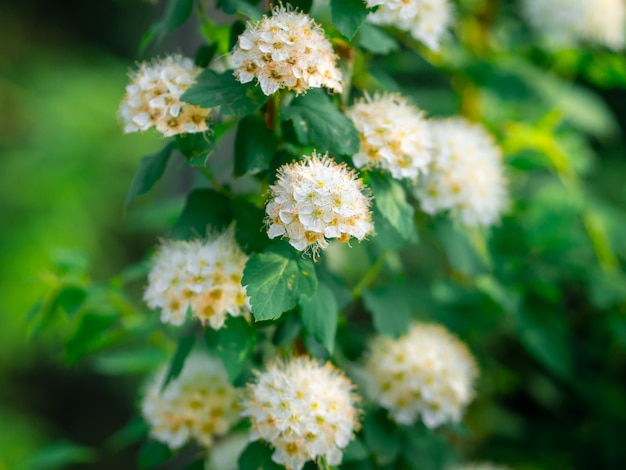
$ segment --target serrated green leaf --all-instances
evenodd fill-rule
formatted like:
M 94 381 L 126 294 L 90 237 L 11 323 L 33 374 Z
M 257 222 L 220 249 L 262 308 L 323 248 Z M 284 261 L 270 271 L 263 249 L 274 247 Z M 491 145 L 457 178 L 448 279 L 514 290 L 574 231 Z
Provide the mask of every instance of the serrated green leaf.
M 351 155 L 359 151 L 359 134 L 352 122 L 335 107 L 329 97 L 321 90 L 311 90 L 305 95 L 294 99 L 289 105 L 282 108 L 282 120 L 292 120 L 298 141 L 304 145 L 311 145 L 321 152 L 328 151 L 337 155 Z
M 380 333 L 394 337 L 401 335 L 407 332 L 411 317 L 410 303 L 407 297 L 408 293 L 407 289 L 397 285 L 391 285 L 368 291 L 363 291 L 362 295 L 366 308 L 372 316 L 375 329 Z
M 234 382 L 242 372 L 246 362 L 254 350 L 257 340 L 257 332 L 255 328 L 242 317 L 229 317 L 224 327 L 218 330 L 207 329 L 205 336 L 208 347 L 220 357 L 228 374 L 230 381 Z
M 142 158 L 140 165 L 133 179 L 132 183 L 125 201 L 124 207 L 127 209 L 136 197 L 147 193 L 160 178 L 163 174 L 167 165 L 169 158 L 174 147 L 174 143 L 168 143 L 163 149 L 153 154 Z
M 183 134 L 175 136 L 176 149 L 187 159 L 190 166 L 199 167 L 205 167 L 210 156 L 215 148 L 215 136 L 211 133 L 195 133 L 191 134 Z
M 374 196 L 374 203 L 384 218 L 406 239 L 410 239 L 415 234 L 414 209 L 407 201 L 405 191 L 401 184 L 390 177 L 389 175 L 373 172 L 370 176 L 369 182 Z
M 332 353 L 334 349 L 336 331 L 339 311 L 335 297 L 330 288 L 324 284 L 320 283 L 315 294 L 309 299 L 304 299 L 300 301 L 301 315 L 304 326 L 307 332 L 311 335 Z
M 75 363 L 86 354 L 93 351 L 100 345 L 107 343 L 106 332 L 111 326 L 115 324 L 119 317 L 118 312 L 108 312 L 88 311 L 81 314 L 75 330 L 67 341 L 65 347 L 68 362 L 71 364 Z
M 331 0 L 331 11 L 333 24 L 346 38 L 351 39 L 364 22 L 370 11 L 363 0 Z
M 359 45 L 368 51 L 377 54 L 385 55 L 390 53 L 399 49 L 399 45 L 397 41 L 380 28 L 371 24 L 365 23 L 360 28 L 357 39 Z
M 195 343 L 195 335 L 192 334 L 184 336 L 179 339 L 176 351 L 170 363 L 168 371 L 164 381 L 161 387 L 161 391 L 165 390 L 165 389 L 170 382 L 178 377 L 183 369 L 185 361 L 189 355 Z
M 252 113 L 262 106 L 269 98 L 263 94 L 260 88 L 252 83 L 242 84 L 236 80 L 230 69 L 220 74 L 210 70 L 205 70 L 196 78 L 196 83 L 182 95 L 181 100 L 205 108 L 220 107 L 220 111 L 224 114 L 235 115 L 244 115 Z
M 256 174 L 269 168 L 277 148 L 278 141 L 274 133 L 267 128 L 263 119 L 255 115 L 251 115 L 243 118 L 239 123 L 235 140 L 235 149 L 234 175 L 238 177 L 247 174 Z
M 272 459 L 273 450 L 268 445 L 261 441 L 257 441 L 249 444 L 247 448 L 242 453 L 238 460 L 239 470 L 283 470 L 283 466 L 275 463 Z
M 180 217 L 172 229 L 172 237 L 176 239 L 185 239 L 204 236 L 207 232 L 207 226 L 211 230 L 220 230 L 229 224 L 232 219 L 229 197 L 210 189 L 199 189 L 191 192 L 187 199 L 186 204 Z
M 252 308 L 252 313 L 256 321 L 277 319 L 286 311 L 294 307 L 301 298 L 309 298 L 314 295 L 317 288 L 317 280 L 313 263 L 308 259 L 304 259 L 301 255 L 287 247 L 271 247 L 263 253 L 253 255 L 246 264 L 242 284 L 246 287 Z

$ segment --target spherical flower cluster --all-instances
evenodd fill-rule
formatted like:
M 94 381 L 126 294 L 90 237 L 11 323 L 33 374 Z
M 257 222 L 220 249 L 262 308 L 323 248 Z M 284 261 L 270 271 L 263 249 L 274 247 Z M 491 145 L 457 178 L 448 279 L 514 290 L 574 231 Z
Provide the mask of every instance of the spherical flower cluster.
M 399 179 L 406 178 L 417 179 L 419 173 L 424 171 L 431 159 L 432 143 L 429 126 L 419 110 L 415 107 L 408 104 L 405 99 L 398 95 L 388 94 L 376 94 L 373 99 L 368 96 L 354 105 L 347 113 L 360 134 L 360 150 L 353 158 L 354 164 L 359 168 L 366 166 L 376 166 L 390 171 L 393 177 Z
M 194 133 L 208 130 L 206 122 L 212 110 L 203 108 L 180 101 L 182 94 L 194 84 L 195 80 L 201 69 L 195 66 L 192 60 L 178 55 L 174 55 L 149 63 L 141 63 L 138 71 L 131 73 L 131 84 L 126 87 L 126 94 L 121 104 L 119 112 L 124 125 L 124 129 L 126 133 L 146 130 L 155 127 L 157 131 L 167 137 L 183 133 Z
M 581 42 L 595 43 L 614 49 L 619 49 L 623 47 L 626 39 L 626 2 L 622 0 L 523 0 L 522 7 L 523 12 L 532 27 L 557 44 L 565 46 L 571 46 Z
M 315 253 L 318 248 L 326 249 L 328 245 L 327 239 L 337 239 L 342 242 L 348 242 L 352 236 L 362 241 L 373 228 L 370 209 L 370 199 L 363 192 L 365 188 L 361 180 L 357 178 L 355 172 L 325 156 L 321 157 L 315 153 L 297 163 L 283 165 L 278 171 L 278 178 L 275 184 L 270 187 L 270 198 L 266 208 L 269 238 L 286 236 L 293 247 L 299 250 L 310 248 Z
M 232 53 L 232 63 L 235 75 L 241 83 L 247 83 L 256 78 L 265 94 L 270 95 L 282 88 L 292 89 L 298 94 L 313 88 L 326 87 L 342 92 L 341 72 L 336 65 L 336 57 L 330 43 L 324 36 L 323 30 L 306 14 L 288 9 L 281 5 L 274 8 L 271 16 L 265 16 L 257 22 L 249 23 L 245 31 L 239 36 L 238 41 Z
M 152 379 L 141 406 L 143 416 L 150 428 L 150 435 L 155 439 L 166 444 L 172 449 L 180 448 L 191 439 L 195 439 L 201 446 L 211 447 L 215 437 L 225 435 L 234 423 L 238 421 L 240 413 L 237 392 L 231 384 L 220 360 L 204 355 L 192 354 L 185 361 L 183 369 L 178 377 L 174 379 L 162 390 L 167 370 L 163 369 Z
M 420 416 L 426 426 L 433 428 L 445 422 L 459 421 L 463 410 L 473 397 L 473 383 L 477 373 L 475 362 L 464 344 L 439 325 L 415 323 L 406 335 L 396 340 L 381 336 L 372 341 L 366 363 L 366 368 L 369 374 L 369 386 L 372 399 L 388 410 L 393 419 L 400 424 L 413 425 Z
M 429 214 L 449 210 L 467 226 L 490 226 L 498 221 L 508 202 L 505 180 L 500 151 L 489 134 L 481 126 L 470 123 L 460 118 L 432 122 L 431 127 L 434 140 L 434 157 L 428 172 L 416 187 L 416 196 L 420 201 L 422 209 Z
M 214 329 L 222 328 L 227 313 L 233 316 L 246 315 L 250 312 L 249 301 L 241 282 L 247 257 L 237 245 L 232 230 L 227 230 L 221 234 L 208 237 L 204 240 L 182 241 L 168 241 L 163 243 L 155 257 L 154 265 L 149 275 L 149 283 L 143 298 L 152 309 L 161 308 L 161 321 L 175 325 L 182 325 L 189 309 L 204 324 L 208 323 Z
M 365 0 L 368 7 L 372 8 L 378 6 L 377 10 L 368 16 L 368 21 L 381 25 L 390 25 L 409 32 L 416 39 L 420 41 L 432 50 L 438 50 L 441 39 L 449 29 L 453 16 L 452 3 L 448 0 Z
M 354 405 L 357 399 L 350 381 L 339 371 L 329 363 L 322 365 L 304 356 L 284 362 L 277 362 L 269 366 L 265 372 L 257 374 L 256 380 L 248 385 L 246 398 L 243 403 L 243 415 L 248 416 L 252 424 L 251 433 L 251 440 L 262 439 L 270 443 L 276 449 L 271 458 L 276 462 L 285 465 L 290 469 L 300 470 L 306 461 L 325 456 L 328 465 L 337 465 L 341 462 L 342 451 L 352 439 L 358 424 L 358 414 Z

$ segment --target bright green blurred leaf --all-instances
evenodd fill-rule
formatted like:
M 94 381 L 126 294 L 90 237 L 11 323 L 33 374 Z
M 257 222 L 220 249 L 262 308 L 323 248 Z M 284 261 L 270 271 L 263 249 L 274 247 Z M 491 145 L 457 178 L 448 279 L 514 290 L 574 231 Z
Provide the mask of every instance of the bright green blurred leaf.
M 332 20 L 335 27 L 347 38 L 351 39 L 364 22 L 370 11 L 365 4 L 364 0 L 331 0 L 331 6 Z
M 93 449 L 86 447 L 67 441 L 61 441 L 46 446 L 42 448 L 28 461 L 27 466 L 28 470 L 53 470 L 66 468 L 71 465 L 82 464 L 93 462 L 96 457 L 96 453 Z
M 66 342 L 65 349 L 68 362 L 72 364 L 77 362 L 82 357 L 88 353 L 92 352 L 100 346 L 108 344 L 107 334 L 107 330 L 116 323 L 119 317 L 119 313 L 108 311 L 92 311 L 88 310 L 81 314 L 75 330 Z
M 399 45 L 395 39 L 388 35 L 385 31 L 378 27 L 367 23 L 364 23 L 360 29 L 357 38 L 358 44 L 366 50 L 376 54 L 380 54 L 385 55 L 390 53 L 399 49 Z
M 410 305 L 408 299 L 409 291 L 406 287 L 395 284 L 368 291 L 363 291 L 362 295 L 366 308 L 372 316 L 375 329 L 382 334 L 396 337 L 407 332 L 411 317 Z
M 246 362 L 254 351 L 257 340 L 257 330 L 247 320 L 241 317 L 231 317 L 229 316 L 224 327 L 216 331 L 210 328 L 206 329 L 205 336 L 208 347 L 220 357 L 228 374 L 230 380 L 233 382 L 237 379 L 243 370 Z
M 400 183 L 394 180 L 388 175 L 375 172 L 371 172 L 369 181 L 374 197 L 374 203 L 378 208 L 385 219 L 406 239 L 411 238 L 415 234 L 414 209 L 407 201 L 405 191 Z

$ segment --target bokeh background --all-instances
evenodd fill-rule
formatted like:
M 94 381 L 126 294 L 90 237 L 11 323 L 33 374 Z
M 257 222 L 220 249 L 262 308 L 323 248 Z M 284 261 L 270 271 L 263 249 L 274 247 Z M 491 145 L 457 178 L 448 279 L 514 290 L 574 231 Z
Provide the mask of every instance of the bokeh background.
M 572 50 L 549 52 L 532 45 L 532 36 L 519 20 L 514 2 L 500 2 L 496 20 L 492 17 L 494 1 L 468 0 L 459 3 L 467 18 L 456 32 L 467 49 L 479 55 L 484 23 L 497 24 L 494 35 L 522 50 L 521 58 L 477 59 L 451 78 L 409 52 L 374 61 L 371 74 L 364 78 L 384 87 L 403 90 L 432 116 L 458 113 L 485 121 L 505 144 L 513 192 L 512 211 L 488 243 L 495 260 L 489 276 L 470 244 L 444 224 L 430 226 L 418 248 L 406 253 L 415 274 L 434 279 L 416 294 L 415 310 L 444 322 L 468 339 L 484 370 L 477 401 L 470 409 L 466 427 L 454 438 L 469 456 L 503 462 L 520 469 L 625 468 L 623 429 L 626 418 L 626 286 L 621 267 L 626 259 L 626 57 L 604 51 Z M 99 2 L 25 0 L 0 4 L 0 249 L 0 470 L 74 468 L 135 469 L 143 428 L 136 418 L 136 398 L 143 374 L 165 359 L 172 346 L 149 330 L 145 341 L 105 354 L 98 338 L 98 328 L 108 329 L 106 314 L 98 314 L 95 324 L 79 325 L 68 316 L 83 286 L 101 282 L 102 295 L 111 300 L 110 286 L 125 285 L 129 297 L 113 299 L 121 310 L 140 311 L 139 295 L 145 270 L 141 261 L 182 209 L 185 194 L 194 182 L 182 158 L 171 161 L 167 176 L 149 197 L 142 198 L 126 213 L 123 209 L 125 195 L 141 157 L 159 149 L 163 142 L 153 134 L 123 136 L 115 114 L 127 81 L 127 72 L 137 59 L 165 51 L 193 56 L 202 39 L 193 20 L 159 44 L 139 53 L 141 38 L 163 11 L 163 5 L 137 0 L 103 0 Z M 66 344 L 78 327 L 95 329 L 88 350 L 74 351 Z M 141 312 L 125 316 L 134 334 L 140 329 Z M 451 265 L 444 267 L 434 253 L 444 251 Z

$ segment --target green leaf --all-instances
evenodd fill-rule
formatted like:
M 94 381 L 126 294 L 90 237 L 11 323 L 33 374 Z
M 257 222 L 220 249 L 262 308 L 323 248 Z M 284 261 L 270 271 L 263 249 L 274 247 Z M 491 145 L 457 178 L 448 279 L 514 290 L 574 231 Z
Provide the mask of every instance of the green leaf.
M 61 287 L 57 294 L 55 301 L 56 305 L 62 308 L 70 316 L 74 315 L 80 308 L 87 297 L 87 293 L 83 287 L 76 285 L 66 285 Z
M 244 0 L 219 0 L 218 5 L 225 13 L 230 14 L 240 13 L 252 19 L 259 19 L 262 17 L 262 13 L 252 4 Z
M 186 204 L 179 219 L 175 224 L 172 230 L 172 237 L 176 239 L 186 239 L 205 235 L 207 231 L 207 226 L 212 230 L 220 230 L 229 224 L 232 218 L 229 197 L 210 189 L 198 189 L 191 192 L 188 197 Z
M 278 325 L 273 336 L 272 341 L 276 346 L 281 347 L 291 343 L 298 337 L 302 329 L 302 323 L 295 313 L 287 315 L 287 319 Z
M 383 412 L 371 412 L 366 415 L 363 425 L 365 441 L 368 449 L 375 457 L 376 463 L 380 465 L 386 465 L 395 461 L 401 449 L 401 442 L 399 434 L 396 427 L 392 423 L 388 421 Z
M 248 321 L 241 317 L 229 317 L 224 327 L 219 330 L 207 329 L 205 334 L 205 338 L 210 350 L 214 351 L 222 360 L 231 382 L 234 382 L 239 376 L 243 370 L 246 362 L 255 349 L 257 338 L 257 331 Z
M 363 0 L 331 0 L 331 11 L 333 24 L 346 38 L 351 39 L 364 22 L 370 11 Z
M 302 299 L 300 302 L 302 321 L 307 332 L 311 335 L 332 353 L 334 348 L 339 309 L 334 295 L 330 288 L 324 284 L 320 283 L 315 294 L 309 299 Z
M 409 292 L 403 286 L 395 285 L 390 285 L 371 291 L 363 291 L 362 295 L 366 307 L 372 316 L 375 329 L 380 333 L 394 337 L 401 335 L 407 332 L 411 317 L 410 305 L 408 299 Z
M 297 8 L 301 11 L 305 13 L 309 12 L 312 6 L 313 0 L 290 0 L 288 3 Z
M 245 115 L 254 112 L 266 102 L 268 97 L 264 95 L 260 88 L 252 83 L 242 84 L 236 80 L 230 69 L 220 74 L 210 70 L 205 70 L 196 78 L 196 83 L 182 95 L 180 100 L 206 108 L 220 106 L 221 113 L 232 115 Z
M 255 174 L 268 169 L 276 151 L 278 143 L 277 139 L 274 133 L 268 129 L 262 118 L 254 115 L 250 115 L 243 118 L 239 123 L 235 140 L 234 156 L 235 160 L 234 165 L 234 175 L 238 177 L 247 174 Z
M 146 470 L 159 467 L 170 460 L 173 456 L 172 451 L 163 443 L 152 440 L 147 440 L 141 447 L 137 455 L 137 465 L 140 470 Z
M 335 107 L 329 97 L 321 90 L 311 90 L 305 95 L 294 99 L 289 105 L 282 108 L 282 120 L 291 120 L 298 140 L 301 144 L 314 146 L 322 153 L 328 151 L 334 154 L 340 154 L 351 155 L 359 151 L 359 134 L 352 122 Z
M 271 458 L 273 451 L 268 445 L 260 441 L 256 441 L 249 444 L 247 448 L 242 453 L 238 460 L 239 470 L 284 470 L 283 466 L 275 463 Z
M 128 208 L 135 198 L 140 195 L 146 194 L 161 177 L 163 174 L 172 151 L 175 144 L 170 142 L 161 150 L 153 154 L 142 158 L 140 165 L 134 177 L 124 204 L 125 209 Z
M 231 205 L 234 216 L 235 224 L 235 237 L 237 242 L 242 249 L 257 252 L 263 251 L 269 244 L 270 240 L 263 231 L 264 225 L 265 211 L 246 200 L 241 197 L 236 197 L 231 200 Z
M 149 430 L 148 426 L 142 418 L 138 416 L 134 416 L 127 424 L 117 431 L 105 441 L 105 447 L 114 454 L 142 440 L 147 434 Z
M 143 346 L 110 351 L 99 353 L 93 357 L 94 369 L 101 373 L 116 376 L 124 374 L 146 374 L 153 371 L 168 359 L 168 355 L 164 351 L 153 346 Z
M 31 470 L 50 470 L 63 469 L 76 464 L 83 464 L 95 461 L 96 454 L 94 450 L 68 441 L 60 441 L 40 448 L 28 461 L 26 467 Z
M 349 444 L 344 451 L 342 461 L 343 463 L 355 461 L 363 460 L 369 457 L 370 453 L 366 445 L 358 438 L 354 438 Z
M 399 49 L 399 45 L 397 41 L 380 28 L 370 24 L 366 23 L 361 26 L 357 39 L 358 44 L 366 50 L 373 53 L 384 55 L 388 54 Z
M 196 167 L 205 167 L 210 156 L 215 148 L 215 136 L 211 133 L 195 133 L 191 134 L 183 134 L 175 136 L 176 147 L 181 154 L 183 154 L 188 161 L 189 165 Z
M 72 364 L 76 363 L 79 359 L 88 353 L 92 352 L 100 346 L 108 343 L 108 339 L 105 334 L 108 329 L 117 322 L 120 313 L 114 312 L 107 312 L 89 311 L 82 314 L 80 317 L 75 330 L 66 343 L 65 348 L 68 362 Z
M 467 234 L 460 232 L 458 228 L 454 226 L 452 222 L 446 219 L 439 219 L 435 225 L 434 232 L 444 249 L 449 265 L 459 272 L 472 277 L 484 272 L 486 268 L 485 262 L 481 258 L 468 238 Z
M 161 391 L 165 390 L 170 381 L 176 379 L 180 374 L 183 369 L 185 361 L 193 348 L 195 341 L 195 335 L 191 334 L 180 338 L 173 358 L 171 362 L 165 379 L 161 387 Z
M 256 321 L 278 319 L 284 312 L 293 308 L 301 298 L 309 298 L 314 295 L 317 288 L 317 280 L 314 266 L 311 260 L 303 258 L 300 254 L 282 245 L 278 247 L 270 247 L 265 252 L 253 255 L 248 261 L 245 268 L 242 283 L 246 287 L 252 308 L 252 312 Z
M 375 172 L 371 172 L 369 181 L 374 197 L 374 203 L 378 208 L 383 216 L 406 240 L 415 235 L 414 212 L 414 208 L 406 201 L 406 194 L 401 184 L 393 179 L 388 175 Z

